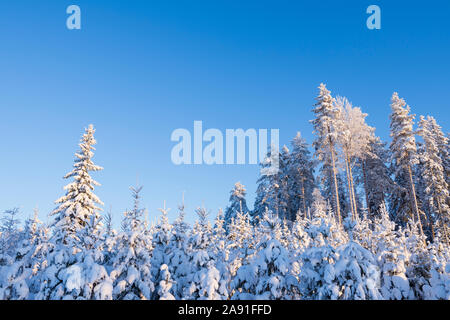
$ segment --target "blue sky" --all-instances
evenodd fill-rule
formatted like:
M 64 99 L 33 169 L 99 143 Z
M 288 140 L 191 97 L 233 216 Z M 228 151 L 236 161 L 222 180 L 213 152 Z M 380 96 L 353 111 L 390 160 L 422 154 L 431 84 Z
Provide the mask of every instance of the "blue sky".
M 450 55 L 450 3 L 446 1 L 367 1 L 267 1 L 43 1 L 0 2 L 0 127 L 2 155 L 0 159 L 0 210 L 20 205 L 22 216 L 28 216 L 36 204 L 40 208 L 42 220 L 55 206 L 52 202 L 63 194 L 63 175 L 71 169 L 73 156 L 84 127 L 91 123 L 96 125 L 98 145 L 94 160 L 106 169 L 94 176 L 103 185 L 96 190 L 107 208 L 112 207 L 117 223 L 124 209 L 131 207 L 129 186 L 135 184 L 137 177 L 143 185 L 143 201 L 153 219 L 166 199 L 173 218 L 184 190 L 189 222 L 194 219 L 193 209 L 203 203 L 215 215 L 218 208 L 226 206 L 230 190 L 235 182 L 240 181 L 247 186 L 252 207 L 258 172 L 257 166 L 174 166 L 169 155 L 175 143 L 170 141 L 172 130 L 179 128 L 193 129 L 193 120 L 202 120 L 205 128 L 279 128 L 281 144 L 288 143 L 298 130 L 311 143 L 311 110 L 320 82 L 325 82 L 333 94 L 344 95 L 369 114 L 368 121 L 385 141 L 389 138 L 389 99 L 394 90 L 411 105 L 414 114 L 432 114 L 448 132 Z M 373 3 L 379 5 L 382 12 L 382 30 L 366 29 L 366 8 Z M 80 6 L 82 13 L 82 30 L 66 29 L 66 9 L 71 3 Z

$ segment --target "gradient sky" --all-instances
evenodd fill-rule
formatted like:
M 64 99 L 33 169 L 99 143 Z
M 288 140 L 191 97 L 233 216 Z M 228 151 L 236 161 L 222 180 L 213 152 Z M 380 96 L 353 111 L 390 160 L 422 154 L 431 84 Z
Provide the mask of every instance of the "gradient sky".
M 131 207 L 129 185 L 135 185 L 137 178 L 143 185 L 143 203 L 149 210 L 151 219 L 157 216 L 164 199 L 172 210 L 169 214 L 173 219 L 184 190 L 189 222 L 196 218 L 192 210 L 203 203 L 215 217 L 218 207 L 225 207 L 233 184 L 239 180 L 248 188 L 249 205 L 252 209 L 258 174 L 258 166 L 174 166 L 169 155 L 175 143 L 170 141 L 172 130 L 185 127 L 192 132 L 193 120 L 202 120 L 205 128 L 270 128 L 280 128 L 280 142 L 285 145 L 299 130 L 311 144 L 311 110 L 320 82 L 326 82 L 333 95 L 344 95 L 370 115 L 367 120 L 384 140 L 389 140 L 389 101 L 393 91 L 398 91 L 416 114 L 434 115 L 447 132 L 449 127 L 450 24 L 450 1 L 319 1 L 135 1 L 70 1 L 0 1 L 0 127 L 2 155 L 0 159 L 0 210 L 20 206 L 23 217 L 30 215 L 34 206 L 39 206 L 42 221 L 54 207 L 53 201 L 63 195 L 63 175 L 70 170 L 80 136 L 89 123 L 95 124 L 98 143 L 94 161 L 106 169 L 94 176 L 103 185 L 95 190 L 108 209 L 112 205 L 116 223 L 120 221 L 123 210 Z M 82 13 L 82 30 L 66 29 L 66 7 L 71 4 L 80 5 Z M 380 5 L 382 12 L 382 30 L 366 29 L 366 8 L 372 4 Z

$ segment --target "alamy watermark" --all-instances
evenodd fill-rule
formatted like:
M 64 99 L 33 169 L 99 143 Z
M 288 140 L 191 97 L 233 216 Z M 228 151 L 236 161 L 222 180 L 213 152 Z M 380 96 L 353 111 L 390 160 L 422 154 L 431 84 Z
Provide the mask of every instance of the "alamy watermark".
M 366 25 L 369 30 L 372 30 L 377 29 L 377 30 L 381 29 L 381 10 L 379 6 L 377 5 L 371 5 L 367 8 L 366 13 L 370 15 L 366 21 Z
M 213 128 L 209 128 L 203 132 L 203 121 L 194 121 L 193 134 L 187 129 L 181 128 L 174 130 L 171 135 L 171 141 L 178 142 L 172 149 L 171 154 L 171 160 L 175 165 L 187 164 L 202 165 L 200 164 L 212 165 L 216 164 L 221 165 L 225 164 L 229 165 L 240 164 L 238 165 L 264 163 L 262 174 L 269 175 L 277 174 L 279 167 L 279 129 L 270 129 L 270 156 L 268 157 L 269 152 L 268 145 L 268 129 L 255 129 L 251 128 L 244 131 L 243 129 L 225 129 L 225 142 L 224 136 L 221 130 Z M 208 144 L 203 146 L 204 141 Z
M 66 13 L 70 15 L 67 19 L 66 21 L 66 25 L 69 30 L 72 30 L 77 29 L 77 30 L 81 29 L 81 10 L 79 6 L 75 5 L 71 5 L 67 7 L 66 12 Z

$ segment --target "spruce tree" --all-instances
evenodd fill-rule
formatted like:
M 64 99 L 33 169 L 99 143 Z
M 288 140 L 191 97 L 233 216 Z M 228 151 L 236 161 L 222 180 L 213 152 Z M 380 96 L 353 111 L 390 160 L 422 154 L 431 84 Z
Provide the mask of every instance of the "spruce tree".
M 90 172 L 94 172 L 102 170 L 103 168 L 94 164 L 92 160 L 94 148 L 96 141 L 94 137 L 95 130 L 93 125 L 89 125 L 82 137 L 79 146 L 81 150 L 75 154 L 75 159 L 72 171 L 65 175 L 64 179 L 73 178 L 74 181 L 65 186 L 66 194 L 54 202 L 60 205 L 50 214 L 56 218 L 52 226 L 54 229 L 54 241 L 69 245 L 76 245 L 79 241 L 76 233 L 86 225 L 94 214 L 98 220 L 100 208 L 96 205 L 103 205 L 100 199 L 93 193 L 94 187 L 101 185 L 90 176 Z

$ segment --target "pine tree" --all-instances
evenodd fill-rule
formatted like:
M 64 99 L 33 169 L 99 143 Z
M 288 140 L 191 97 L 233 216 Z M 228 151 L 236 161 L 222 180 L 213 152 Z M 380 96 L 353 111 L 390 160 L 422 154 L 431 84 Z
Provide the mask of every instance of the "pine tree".
M 317 118 L 311 121 L 314 128 L 314 132 L 317 137 L 313 144 L 315 151 L 315 155 L 320 160 L 327 164 L 333 181 L 333 195 L 334 211 L 336 212 L 339 224 L 341 224 L 341 214 L 337 176 L 336 163 L 336 127 L 336 120 L 338 112 L 334 106 L 334 100 L 330 94 L 330 91 L 326 88 L 325 84 L 320 84 L 319 89 L 319 95 L 313 111 Z
M 422 137 L 424 141 L 423 149 L 420 155 L 421 180 L 423 180 L 426 206 L 430 209 L 429 217 L 433 229 L 433 222 L 436 221 L 438 229 L 441 231 L 447 243 L 450 243 L 450 237 L 448 233 L 447 226 L 450 222 L 450 209 L 448 205 L 449 195 L 448 186 L 445 180 L 445 174 L 442 160 L 439 156 L 439 152 L 437 140 L 432 130 L 432 117 L 425 118 L 421 115 L 419 123 L 419 133 Z
M 408 176 L 409 190 L 409 197 L 411 202 L 411 206 L 419 224 L 420 232 L 423 234 L 422 224 L 416 196 L 415 187 L 412 172 L 412 167 L 417 164 L 416 145 L 413 127 L 413 122 L 415 115 L 410 115 L 410 108 L 402 98 L 401 100 L 396 92 L 392 95 L 391 104 L 390 125 L 392 141 L 390 145 L 394 167 L 396 168 L 396 177 L 400 174 Z

